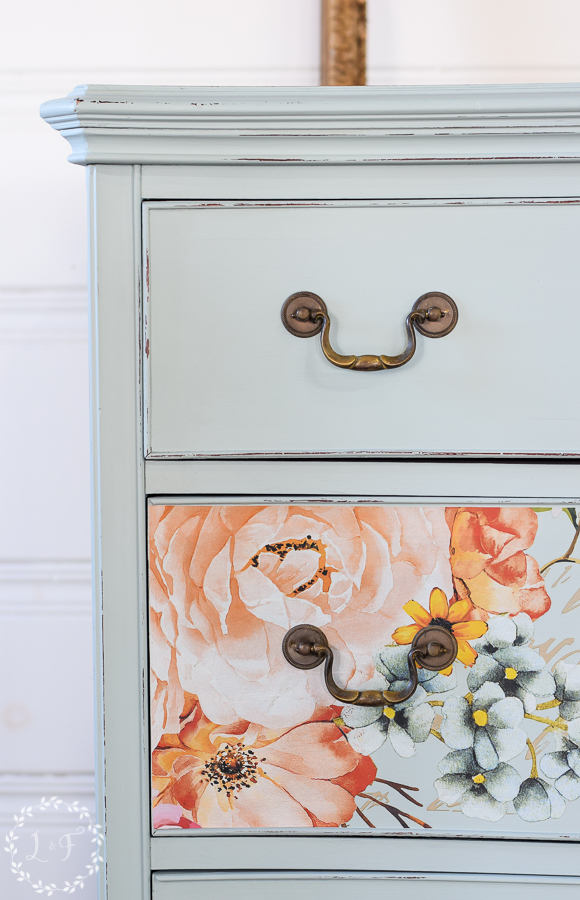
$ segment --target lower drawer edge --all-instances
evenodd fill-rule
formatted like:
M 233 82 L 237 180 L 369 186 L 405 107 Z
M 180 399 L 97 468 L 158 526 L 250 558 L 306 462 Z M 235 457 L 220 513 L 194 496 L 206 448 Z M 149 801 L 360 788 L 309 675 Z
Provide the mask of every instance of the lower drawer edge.
M 278 900 L 295 900 L 296 896 L 311 892 L 320 900 L 345 900 L 354 896 L 364 896 L 366 900 L 381 900 L 388 895 L 389 900 L 464 900 L 467 894 L 471 900 L 487 900 L 494 893 L 502 900 L 543 900 L 548 889 L 552 900 L 570 900 L 579 896 L 580 878 L 554 875 L 543 876 L 406 872 L 333 872 L 315 871 L 298 873 L 286 871 L 270 872 L 166 872 L 153 874 L 152 900 L 190 900 L 205 895 L 215 900 L 269 900 L 274 897 Z

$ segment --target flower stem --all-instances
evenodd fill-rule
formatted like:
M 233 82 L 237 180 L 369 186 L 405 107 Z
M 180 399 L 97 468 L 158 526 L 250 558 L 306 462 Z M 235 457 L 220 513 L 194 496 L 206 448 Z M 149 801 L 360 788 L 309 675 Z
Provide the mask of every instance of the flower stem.
M 580 522 L 578 522 L 573 539 L 572 540 L 571 544 L 568 549 L 564 555 L 565 558 L 569 558 L 574 550 L 576 544 L 580 535 Z
M 568 730 L 567 724 L 562 724 L 556 721 L 546 718 L 538 716 L 528 713 L 524 713 L 524 717 L 529 719 L 564 731 Z
M 540 568 L 540 574 L 543 574 L 550 567 L 556 563 L 567 561 L 574 563 L 580 564 L 580 560 L 571 557 L 571 555 L 574 550 L 579 537 L 580 537 L 580 523 L 578 521 L 572 541 L 566 552 L 561 556 L 551 561 Z
M 373 781 L 384 784 L 393 788 L 406 799 L 417 806 L 422 807 L 422 803 L 407 794 L 406 791 L 419 791 L 418 787 L 409 786 L 401 783 L 394 782 L 377 777 Z
M 532 764 L 531 768 L 530 777 L 534 779 L 538 779 L 537 758 L 535 749 L 531 740 L 527 737 L 526 741 L 532 760 Z
M 403 821 L 403 817 L 410 819 L 422 827 L 427 828 L 431 828 L 431 826 L 408 813 L 404 812 L 393 806 L 377 799 L 371 795 L 365 793 L 361 793 L 357 796 L 371 800 L 376 804 L 382 807 L 395 817 L 399 823 L 404 828 L 409 828 L 409 825 Z
M 369 827 L 374 828 L 376 827 L 364 814 L 358 807 L 358 806 L 354 808 L 358 814 L 364 821 Z
M 442 737 L 440 732 L 434 729 L 431 729 L 430 732 L 433 735 L 439 740 L 444 743 L 444 739 Z
M 541 704 L 537 704 L 536 709 L 539 710 L 544 710 L 557 707 L 563 702 L 557 699 L 555 699 Z
M 543 574 L 553 565 L 560 562 L 569 562 L 577 564 L 580 564 L 580 560 L 572 557 L 563 556 L 555 559 L 544 565 L 540 570 L 540 574 L 544 575 Z
M 401 812 L 401 815 L 413 821 L 419 825 L 424 828 L 431 828 L 431 826 L 423 821 L 410 814 L 405 812 Z

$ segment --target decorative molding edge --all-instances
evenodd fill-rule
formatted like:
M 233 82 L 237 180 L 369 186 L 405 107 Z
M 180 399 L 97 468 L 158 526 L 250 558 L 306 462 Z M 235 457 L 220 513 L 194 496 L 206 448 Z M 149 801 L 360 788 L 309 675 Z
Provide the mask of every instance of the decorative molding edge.
M 65 98 L 42 104 L 41 116 L 68 139 L 73 151 L 68 160 L 78 164 L 298 164 L 481 163 L 516 161 L 580 161 L 580 84 L 521 85 L 270 88 L 192 88 L 98 85 L 78 87 Z
M 0 616 L 77 615 L 91 615 L 91 560 L 0 560 Z
M 16 560 L 0 559 L 0 584 L 11 583 L 34 583 L 43 582 L 63 584 L 61 583 L 90 584 L 91 580 L 91 559 L 54 560 L 46 559 L 24 559 Z
M 187 84 L 212 86 L 217 84 L 266 86 L 273 84 L 293 86 L 310 84 L 319 87 L 319 67 L 316 63 L 299 65 L 197 66 L 193 65 L 166 67 L 153 65 L 136 67 L 86 66 L 59 68 L 3 68 L 0 72 L 0 95 L 47 96 L 46 90 L 65 91 L 80 76 L 85 82 L 98 84 L 103 83 L 122 84 L 126 81 L 134 85 L 160 84 L 166 86 Z
M 0 827 L 10 827 L 13 823 L 15 814 L 19 813 L 23 806 L 37 804 L 43 796 L 56 796 L 68 800 L 78 800 L 90 810 L 94 810 L 95 802 L 95 777 L 93 772 L 56 774 L 48 773 L 0 773 Z M 52 821 L 47 815 L 43 819 L 43 825 L 60 825 L 67 822 L 69 817 L 61 814 L 57 820 Z M 70 821 L 74 822 L 79 820 L 71 814 Z
M 528 63 L 515 65 L 475 64 L 432 65 L 375 65 L 368 68 L 367 85 L 469 85 L 473 86 L 480 85 L 493 89 L 493 85 L 538 85 L 542 84 L 555 86 L 580 82 L 580 66 L 572 64 L 553 65 Z
M 82 287 L 51 287 L 0 288 L 0 341 L 87 342 L 88 336 L 87 289 Z

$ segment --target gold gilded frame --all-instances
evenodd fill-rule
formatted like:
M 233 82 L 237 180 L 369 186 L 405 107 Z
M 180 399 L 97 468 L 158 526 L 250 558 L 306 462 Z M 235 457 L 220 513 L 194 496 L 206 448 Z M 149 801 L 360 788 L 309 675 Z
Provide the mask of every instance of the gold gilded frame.
M 366 85 L 366 0 L 322 0 L 321 84 L 338 86 L 359 85 Z

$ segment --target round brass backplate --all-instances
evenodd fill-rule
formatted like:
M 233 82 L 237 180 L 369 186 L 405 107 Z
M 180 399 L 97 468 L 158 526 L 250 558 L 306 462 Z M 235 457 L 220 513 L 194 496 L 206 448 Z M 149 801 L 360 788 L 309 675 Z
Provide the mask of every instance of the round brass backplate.
M 289 663 L 296 668 L 305 669 L 313 668 L 321 664 L 326 657 L 314 652 L 312 647 L 316 644 L 328 647 L 328 643 L 326 637 L 322 631 L 314 626 L 301 624 L 293 627 L 285 635 L 282 646 L 284 656 Z
M 323 325 L 323 320 L 314 321 L 314 313 L 319 312 L 327 313 L 327 308 L 324 302 L 319 296 L 311 292 L 303 291 L 295 293 L 288 297 L 283 306 L 281 314 L 283 324 L 290 333 L 298 337 L 311 337 L 321 332 Z
M 421 654 L 419 662 L 420 666 L 431 671 L 441 671 L 453 663 L 457 655 L 458 649 L 457 640 L 451 631 L 444 627 L 436 625 L 431 625 L 423 628 L 417 633 L 412 644 L 413 649 L 419 650 Z M 435 655 L 430 655 L 428 648 L 431 643 L 438 645 L 440 651 Z
M 456 326 L 458 319 L 458 310 L 454 301 L 446 294 L 439 292 L 428 292 L 420 297 L 413 306 L 413 311 L 422 310 L 427 314 L 423 322 L 414 319 L 414 326 L 419 333 L 427 337 L 442 337 L 450 333 Z

